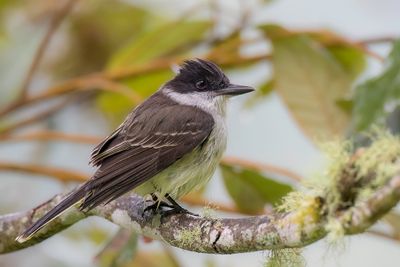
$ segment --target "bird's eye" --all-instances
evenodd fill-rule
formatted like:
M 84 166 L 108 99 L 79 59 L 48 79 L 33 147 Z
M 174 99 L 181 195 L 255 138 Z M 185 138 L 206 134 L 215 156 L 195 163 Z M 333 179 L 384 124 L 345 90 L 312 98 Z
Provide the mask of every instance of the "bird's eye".
M 204 90 L 206 87 L 206 82 L 203 80 L 199 80 L 201 81 L 196 82 L 196 88 L 200 90 Z

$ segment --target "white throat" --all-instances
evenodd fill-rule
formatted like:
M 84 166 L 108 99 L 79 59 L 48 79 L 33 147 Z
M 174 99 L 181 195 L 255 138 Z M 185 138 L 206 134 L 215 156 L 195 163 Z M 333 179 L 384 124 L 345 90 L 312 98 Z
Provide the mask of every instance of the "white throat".
M 224 96 L 216 96 L 212 95 L 212 92 L 200 92 L 184 93 L 186 94 L 176 92 L 172 90 L 167 87 L 161 89 L 162 93 L 176 102 L 183 105 L 195 106 L 208 113 L 214 117 L 225 117 L 226 112 L 226 108 L 228 97 Z

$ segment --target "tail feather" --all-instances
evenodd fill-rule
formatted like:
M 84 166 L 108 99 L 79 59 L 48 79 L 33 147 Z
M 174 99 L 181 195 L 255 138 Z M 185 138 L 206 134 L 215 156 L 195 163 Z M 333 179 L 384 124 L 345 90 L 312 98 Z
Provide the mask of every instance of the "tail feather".
M 82 186 L 73 192 L 64 199 L 51 210 L 23 232 L 23 233 L 16 238 L 16 239 L 20 244 L 28 240 L 36 233 L 40 230 L 46 225 L 56 218 L 69 208 L 79 201 L 85 196 L 86 192 L 85 188 Z

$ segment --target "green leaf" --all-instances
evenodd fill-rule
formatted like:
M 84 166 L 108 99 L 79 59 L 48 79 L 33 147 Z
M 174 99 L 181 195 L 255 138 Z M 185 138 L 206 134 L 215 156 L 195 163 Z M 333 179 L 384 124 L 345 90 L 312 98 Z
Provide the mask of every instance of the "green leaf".
M 133 261 L 138 247 L 138 236 L 137 234 L 121 228 L 115 235 L 111 241 L 106 246 L 96 257 L 96 261 L 98 262 L 100 267 L 113 267 L 124 266 L 128 263 Z
M 114 69 L 148 62 L 149 60 L 164 56 L 186 51 L 188 47 L 200 41 L 204 38 L 204 34 L 211 28 L 212 23 L 207 21 L 178 21 L 176 22 L 171 22 L 157 27 L 150 31 L 145 31 L 139 36 L 133 40 L 123 48 L 115 53 L 109 62 L 108 69 Z
M 261 101 L 266 97 L 270 95 L 273 90 L 275 85 L 273 80 L 269 80 L 257 88 L 256 92 L 251 95 L 247 100 L 245 103 L 245 107 L 252 107 Z
M 205 34 L 212 26 L 212 22 L 202 21 L 180 21 L 178 22 L 170 22 L 153 27 L 142 32 L 126 45 L 122 48 L 114 53 L 108 64 L 107 70 L 123 69 L 127 67 L 131 67 L 150 63 L 154 60 L 167 56 L 180 56 L 186 53 L 197 43 L 203 39 Z M 124 79 L 123 84 L 127 86 L 143 97 L 143 99 L 155 92 L 159 87 L 168 80 L 173 77 L 173 73 L 168 67 L 162 70 Z M 95 103 L 115 122 L 119 122 L 132 108 L 134 104 L 124 96 L 114 93 L 100 93 Z
M 266 177 L 256 171 L 236 166 L 221 164 L 221 170 L 226 189 L 240 210 L 247 213 L 254 214 L 258 213 L 264 209 L 265 204 L 269 203 L 275 205 L 280 201 L 282 197 L 292 190 L 291 186 Z
M 336 45 L 328 46 L 327 49 L 336 60 L 340 64 L 344 71 L 346 71 L 350 78 L 354 80 L 356 78 L 365 70 L 366 64 L 366 58 L 364 52 L 359 49 L 358 47 L 354 47 L 343 44 L 338 44 Z
M 351 115 L 354 104 L 352 100 L 344 99 L 340 99 L 336 101 L 336 105 L 340 108 L 345 112 L 350 115 Z
M 385 114 L 385 104 L 390 103 L 396 104 L 392 107 L 397 107 L 400 94 L 400 40 L 394 43 L 392 51 L 388 58 L 387 66 L 383 72 L 378 76 L 368 80 L 358 86 L 357 86 L 354 97 L 353 119 L 356 129 L 359 131 L 365 130 Z
M 109 120 L 117 125 L 126 115 L 137 103 L 133 103 L 130 99 L 123 95 L 115 93 L 109 92 L 103 92 L 97 95 L 96 101 L 96 105 L 106 114 Z M 123 80 L 123 83 L 133 90 L 138 94 L 143 97 L 143 99 L 147 97 L 156 91 L 161 84 L 173 77 L 173 72 L 170 70 L 163 70 L 165 71 L 152 72 L 151 74 L 143 75 L 137 77 Z
M 109 59 L 115 51 L 121 48 L 141 33 L 148 24 L 153 21 L 159 21 L 159 18 L 145 10 L 122 1 L 111 0 L 101 0 L 97 1 L 83 1 L 82 6 L 79 11 L 70 15 L 69 36 L 70 44 L 68 44 L 68 50 L 52 67 L 58 76 L 66 77 L 79 75 L 103 69 L 107 64 Z
M 335 136 L 341 136 L 349 125 L 349 116 L 337 105 L 338 101 L 347 97 L 350 91 L 354 78 L 364 67 L 363 56 L 350 48 L 338 47 L 329 49 L 308 34 L 294 33 L 275 25 L 266 25 L 261 28 L 271 40 L 273 47 L 273 57 L 275 89 L 289 109 L 297 123 L 310 138 L 320 137 L 331 138 Z

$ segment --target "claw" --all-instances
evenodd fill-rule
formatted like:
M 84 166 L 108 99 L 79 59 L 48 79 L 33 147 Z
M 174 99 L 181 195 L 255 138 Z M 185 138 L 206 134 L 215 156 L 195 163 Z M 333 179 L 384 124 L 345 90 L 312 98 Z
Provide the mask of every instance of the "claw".
M 153 194 L 152 193 L 152 198 L 153 204 L 152 204 L 148 206 L 144 209 L 143 214 L 149 211 L 153 212 L 154 213 L 159 212 L 163 217 L 168 216 L 176 214 L 189 214 L 193 216 L 199 217 L 199 215 L 191 212 L 181 206 L 168 194 L 165 195 L 165 197 L 168 201 L 169 203 L 162 201 L 158 200 L 158 198 Z M 148 200 L 149 203 L 152 200 Z

